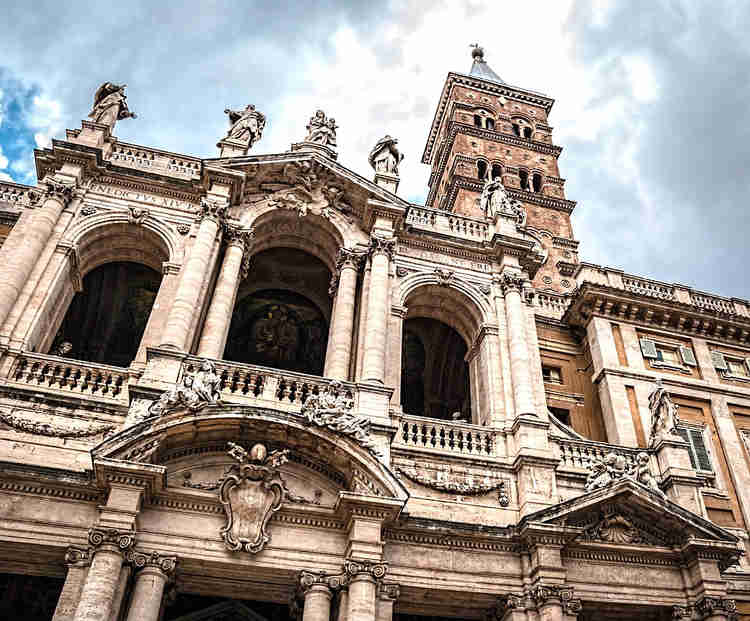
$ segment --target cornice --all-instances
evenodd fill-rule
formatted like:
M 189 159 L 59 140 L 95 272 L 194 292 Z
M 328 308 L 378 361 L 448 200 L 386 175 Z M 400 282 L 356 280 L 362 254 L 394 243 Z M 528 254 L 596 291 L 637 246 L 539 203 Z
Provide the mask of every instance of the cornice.
M 453 88 L 458 85 L 472 88 L 480 92 L 497 96 L 501 95 L 513 100 L 541 106 L 548 115 L 555 100 L 542 94 L 505 84 L 501 84 L 462 74 L 451 72 L 447 75 L 431 126 L 421 162 L 430 165 L 436 138 L 444 116 Z
M 130 176 L 131 169 L 123 169 L 121 174 L 105 174 L 96 179 L 98 183 L 118 186 L 126 189 L 139 191 L 180 200 L 193 203 L 198 204 L 202 193 L 200 188 L 191 186 L 175 189 L 162 185 L 156 185 L 156 183 L 151 183 L 149 179 L 135 179 Z

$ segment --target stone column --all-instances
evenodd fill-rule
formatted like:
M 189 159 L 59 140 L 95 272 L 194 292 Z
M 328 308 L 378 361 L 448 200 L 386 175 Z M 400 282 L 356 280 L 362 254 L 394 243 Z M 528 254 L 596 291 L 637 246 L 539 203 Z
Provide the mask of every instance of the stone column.
M 4 324 L 51 235 L 56 224 L 63 210 L 71 198 L 74 185 L 61 182 L 52 177 L 47 177 L 41 184 L 47 188 L 42 192 L 31 190 L 30 197 L 36 206 L 25 212 L 11 231 L 0 250 L 0 264 L 3 268 L 0 272 L 0 326 Z
M 334 311 L 331 322 L 328 353 L 325 363 L 324 376 L 331 378 L 345 381 L 349 379 L 349 373 L 352 350 L 352 340 L 354 328 L 355 300 L 358 274 L 364 259 L 364 255 L 349 249 L 341 248 L 337 258 L 337 282 L 333 282 L 336 297 Z
M 735 600 L 716 596 L 705 596 L 696 603 L 695 608 L 701 621 L 728 621 L 736 618 L 736 604 Z
M 176 295 L 169 313 L 162 340 L 162 346 L 169 347 L 182 351 L 187 351 L 189 344 L 190 328 L 199 298 L 204 279 L 211 267 L 209 264 L 213 248 L 227 209 L 227 204 L 203 198 L 201 205 L 200 224 L 189 257 L 183 264 Z
M 299 592 L 302 594 L 304 603 L 302 621 L 330 621 L 331 607 L 332 591 L 328 583 L 328 578 L 323 572 L 317 573 L 306 571 L 301 571 L 299 579 Z
M 127 617 L 127 621 L 158 621 L 165 587 L 176 566 L 176 557 L 163 556 L 156 552 L 146 554 L 139 552 L 129 552 L 128 559 L 138 570 L 136 576 L 135 584 Z
M 572 621 L 577 619 L 578 614 L 582 609 L 582 605 L 580 600 L 573 597 L 573 588 L 555 585 L 553 586 L 538 586 L 533 588 L 530 593 L 531 599 L 535 602 L 540 618 L 546 621 Z
M 376 621 L 392 621 L 394 604 L 398 599 L 400 595 L 400 588 L 398 584 L 392 583 L 380 582 L 378 586 L 376 608 Z
M 348 560 L 345 565 L 345 571 L 349 577 L 348 596 L 348 621 L 375 621 L 376 611 L 376 600 L 378 581 L 385 577 L 387 566 L 384 562 L 356 561 Z
M 87 548 L 80 548 L 71 546 L 66 553 L 65 562 L 68 568 L 66 577 L 52 621 L 72 621 L 74 617 L 86 579 L 91 561 L 91 551 Z
M 533 401 L 532 378 L 526 339 L 524 302 L 522 296 L 527 282 L 520 274 L 506 273 L 502 277 L 501 284 L 505 301 L 508 340 L 509 346 L 512 385 L 516 418 L 525 415 L 536 415 Z
M 254 234 L 254 230 L 242 230 L 237 227 L 229 225 L 224 228 L 224 235 L 227 245 L 223 261 L 204 324 L 197 356 L 207 358 L 218 359 L 222 357 L 224 350 L 240 281 L 247 277 L 249 265 L 246 260 Z
M 112 528 L 101 528 L 95 527 L 89 530 L 89 542 L 94 548 L 94 554 L 86 581 L 74 619 L 76 621 L 108 621 L 118 585 L 124 554 L 135 544 L 135 534 L 131 531 L 125 531 Z
M 123 564 L 121 570 L 117 588 L 114 595 L 110 613 L 109 621 L 118 621 L 120 618 L 120 611 L 132 571 L 131 565 Z
M 389 265 L 395 249 L 395 239 L 372 236 L 370 249 L 371 259 L 371 269 L 368 300 L 366 312 L 365 337 L 362 381 L 383 384 L 385 375 L 385 352 L 387 319 L 386 315 L 389 303 Z

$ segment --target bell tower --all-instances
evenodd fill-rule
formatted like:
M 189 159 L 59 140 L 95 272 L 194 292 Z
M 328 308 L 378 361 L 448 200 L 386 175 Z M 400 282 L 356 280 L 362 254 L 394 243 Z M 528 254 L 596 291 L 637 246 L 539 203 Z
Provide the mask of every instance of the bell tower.
M 426 206 L 476 218 L 485 217 L 479 202 L 484 185 L 488 180 L 500 178 L 510 197 L 519 200 L 526 211 L 526 230 L 536 237 L 548 252 L 548 259 L 533 279 L 536 289 L 566 294 L 572 287 L 572 275 L 578 261 L 577 243 L 574 239 L 570 219 L 575 203 L 565 198 L 564 181 L 560 176 L 558 162 L 562 147 L 554 145 L 548 119 L 554 100 L 538 92 L 507 84 L 486 62 L 483 48 L 475 44 L 472 48 L 472 66 L 468 73 L 449 72 L 442 91 L 421 161 L 432 166 Z

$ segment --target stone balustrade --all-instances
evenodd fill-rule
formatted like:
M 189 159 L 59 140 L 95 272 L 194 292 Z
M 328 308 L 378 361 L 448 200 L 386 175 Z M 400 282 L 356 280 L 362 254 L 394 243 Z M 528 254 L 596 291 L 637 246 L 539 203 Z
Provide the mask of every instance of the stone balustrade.
M 569 438 L 553 438 L 559 447 L 561 459 L 558 469 L 588 470 L 593 462 L 601 459 L 608 454 L 612 452 L 622 455 L 626 458 L 629 467 L 635 467 L 637 454 L 645 450 L 641 448 L 631 448 L 586 440 Z
M 219 387 L 223 401 L 242 404 L 265 405 L 289 411 L 300 411 L 302 406 L 310 395 L 319 393 L 330 381 L 322 377 L 265 367 L 222 360 L 212 360 L 220 380 Z M 183 372 L 195 372 L 204 359 L 192 356 L 183 363 Z M 349 397 L 356 401 L 357 390 L 354 384 L 342 382 L 349 393 Z
M 40 388 L 127 403 L 128 397 L 126 389 L 129 381 L 129 372 L 122 368 L 34 353 L 24 353 L 17 358 L 11 368 L 7 379 L 9 383 L 40 389 Z
M 413 449 L 444 454 L 482 457 L 486 458 L 496 456 L 496 444 L 495 433 L 477 425 L 442 420 L 410 415 L 403 415 L 398 422 L 398 431 L 393 441 L 393 448 Z
M 750 302 L 736 298 L 731 299 L 694 290 L 683 285 L 665 283 L 654 280 L 626 274 L 620 270 L 613 269 L 587 263 L 581 263 L 576 274 L 577 286 L 587 283 L 601 285 L 634 293 L 641 296 L 667 301 L 672 301 L 692 306 L 700 310 L 746 318 L 750 316 Z
M 142 170 L 146 170 L 183 178 L 199 176 L 201 167 L 200 160 L 187 158 L 173 154 L 143 148 L 118 142 L 113 148 L 110 159 L 116 165 Z
M 429 231 L 462 239 L 481 241 L 488 239 L 489 235 L 489 226 L 485 221 L 439 210 L 429 209 L 413 205 L 408 208 L 406 219 L 406 224 L 413 229 Z
M 563 295 L 546 292 L 539 292 L 535 297 L 535 301 L 536 313 L 543 316 L 558 319 L 562 318 L 570 303 L 570 299 Z

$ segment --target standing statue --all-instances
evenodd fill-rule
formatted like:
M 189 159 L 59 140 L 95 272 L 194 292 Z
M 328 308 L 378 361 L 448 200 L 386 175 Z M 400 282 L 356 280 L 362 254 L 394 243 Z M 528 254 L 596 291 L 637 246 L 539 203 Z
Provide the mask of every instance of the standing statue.
M 482 210 L 487 218 L 494 221 L 498 215 L 506 215 L 516 217 L 521 225 L 525 216 L 523 208 L 518 201 L 508 196 L 504 186 L 500 178 L 486 179 L 480 200 L 480 206 Z
M 671 436 L 676 434 L 676 428 L 679 423 L 678 411 L 678 406 L 672 401 L 670 393 L 666 390 L 662 384 L 661 379 L 657 379 L 655 387 L 649 397 L 649 408 L 651 412 L 651 419 L 650 444 L 652 446 L 660 439 L 666 436 Z
M 201 400 L 210 403 L 218 403 L 221 398 L 219 385 L 220 383 L 220 378 L 216 373 L 214 364 L 208 360 L 204 359 L 195 375 L 194 389 L 198 396 Z
M 306 128 L 308 132 L 304 142 L 319 144 L 331 148 L 336 148 L 336 131 L 337 127 L 333 118 L 326 118 L 325 113 L 321 110 L 317 110 L 315 114 L 310 120 Z
M 399 151 L 397 147 L 398 140 L 388 135 L 379 140 L 368 156 L 368 161 L 375 171 L 374 172 L 398 175 L 398 166 L 404 158 L 404 154 Z
M 126 84 L 120 85 L 109 82 L 104 82 L 97 90 L 94 97 L 94 104 L 92 110 L 87 117 L 95 123 L 106 125 L 112 130 L 117 120 L 129 118 L 136 118 L 136 114 L 132 112 L 128 109 L 125 92 Z
M 225 138 L 238 140 L 245 143 L 251 148 L 261 138 L 266 123 L 266 119 L 265 115 L 256 110 L 255 106 L 250 104 L 243 110 L 238 110 L 225 109 L 223 112 L 229 116 L 230 127 Z

